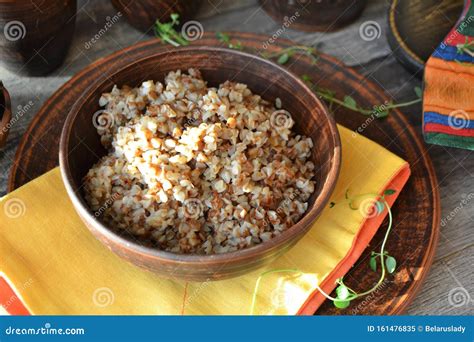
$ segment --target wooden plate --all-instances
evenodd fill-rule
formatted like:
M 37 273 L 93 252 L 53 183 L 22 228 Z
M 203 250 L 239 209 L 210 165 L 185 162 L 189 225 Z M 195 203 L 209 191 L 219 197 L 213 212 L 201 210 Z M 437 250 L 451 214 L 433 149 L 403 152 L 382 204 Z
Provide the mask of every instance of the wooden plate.
M 384 315 L 401 313 L 414 298 L 431 265 L 439 233 L 440 211 L 439 196 L 437 182 L 431 161 L 420 138 L 414 129 L 399 111 L 392 111 L 389 117 L 383 120 L 371 120 L 366 116 L 339 108 L 334 111 L 338 123 L 355 130 L 359 127 L 364 127 L 362 134 L 384 146 L 410 163 L 412 170 L 412 175 L 393 208 L 394 222 L 394 229 L 387 244 L 387 250 L 397 258 L 399 264 L 397 272 L 384 283 L 383 289 L 360 301 L 352 303 L 350 308 L 343 310 L 334 309 L 331 303 L 326 303 L 318 310 L 318 314 L 351 314 Z M 130 62 L 169 47 L 154 39 L 127 48 L 95 62 L 75 76 L 60 88 L 43 106 L 32 121 L 18 148 L 9 179 L 9 191 L 15 189 L 58 165 L 58 147 L 61 130 L 69 109 L 87 87 L 96 80 L 105 77 Z M 294 55 L 285 66 L 297 75 L 308 74 L 320 86 L 335 91 L 339 97 L 349 94 L 354 97 L 359 104 L 365 107 L 381 104 L 390 99 L 380 88 L 337 60 L 326 55 L 321 55 L 319 61 L 314 65 L 308 56 Z M 368 263 L 369 251 L 380 245 L 384 232 L 382 228 L 372 241 L 370 246 L 347 276 L 347 285 L 356 290 L 363 290 L 372 287 L 378 278 L 374 272 L 369 272 Z M 249 50 L 260 49 L 269 37 L 248 33 L 230 33 L 232 38 L 240 41 Z M 222 46 L 213 33 L 206 33 L 202 39 L 193 43 L 199 45 Z M 290 41 L 279 39 L 278 44 L 270 45 L 267 51 L 274 52 L 292 45 Z

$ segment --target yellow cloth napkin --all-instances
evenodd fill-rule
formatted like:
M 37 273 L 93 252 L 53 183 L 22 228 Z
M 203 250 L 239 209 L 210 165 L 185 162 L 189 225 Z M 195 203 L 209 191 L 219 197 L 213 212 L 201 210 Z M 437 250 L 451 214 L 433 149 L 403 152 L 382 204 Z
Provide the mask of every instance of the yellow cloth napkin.
M 351 210 L 346 204 L 325 209 L 308 234 L 293 248 L 268 267 L 237 278 L 215 282 L 189 283 L 166 280 L 123 261 L 96 240 L 79 219 L 65 191 L 59 172 L 57 168 L 6 196 L 0 202 L 0 271 L 32 314 L 249 314 L 255 283 L 259 275 L 267 269 L 296 268 L 306 273 L 299 276 L 292 274 L 275 273 L 262 279 L 255 312 L 259 314 L 296 314 L 315 293 L 315 286 L 334 270 L 346 264 L 341 272 L 345 273 L 360 255 L 353 253 L 367 222 L 358 210 Z M 403 169 L 408 170 L 407 163 L 375 143 L 339 125 L 342 142 L 342 169 L 332 200 L 336 202 L 342 200 L 347 188 L 354 194 L 382 193 Z M 376 230 L 376 226 L 363 242 L 362 251 Z M 329 284 L 328 291 L 334 288 L 333 284 Z M 403 187 L 406 177 L 398 187 Z

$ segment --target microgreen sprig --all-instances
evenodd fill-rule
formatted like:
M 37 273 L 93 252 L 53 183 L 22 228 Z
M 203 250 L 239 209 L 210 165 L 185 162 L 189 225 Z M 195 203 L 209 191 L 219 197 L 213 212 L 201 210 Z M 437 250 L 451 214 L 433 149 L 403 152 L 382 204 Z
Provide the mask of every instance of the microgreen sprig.
M 395 258 L 389 255 L 385 248 L 389 236 L 393 225 L 393 219 L 390 207 L 384 197 L 391 195 L 397 192 L 392 189 L 387 189 L 381 196 L 377 194 L 369 194 L 361 195 L 351 198 L 346 190 L 344 203 L 347 203 L 351 210 L 360 210 L 354 203 L 356 200 L 370 196 L 374 199 L 373 204 L 373 208 L 379 216 L 386 208 L 388 216 L 388 226 L 379 252 L 372 251 L 369 261 L 369 266 L 375 273 L 377 270 L 378 259 L 381 266 L 381 274 L 376 284 L 368 290 L 358 293 L 344 283 L 344 277 L 340 278 L 336 280 L 337 287 L 335 291 L 337 295 L 334 297 L 327 293 L 317 285 L 315 286 L 324 297 L 333 302 L 334 306 L 340 309 L 347 308 L 353 300 L 366 296 L 377 290 L 385 280 L 387 273 L 391 274 L 395 271 L 397 263 Z M 270 274 L 279 273 L 291 273 L 300 274 L 304 273 L 297 269 L 277 269 L 262 273 L 257 280 L 255 288 L 253 293 L 250 314 L 254 314 L 258 290 L 261 282 L 264 277 Z M 329 206 L 331 208 L 337 205 L 335 202 L 331 202 Z
M 232 41 L 231 37 L 227 34 L 222 32 L 217 32 L 216 34 L 219 41 L 225 44 L 228 48 L 238 50 L 242 50 L 243 48 L 242 43 L 239 41 L 232 42 Z
M 283 65 L 287 63 L 294 54 L 299 53 L 306 55 L 311 58 L 312 64 L 316 64 L 319 58 L 316 48 L 302 45 L 295 45 L 281 50 L 277 52 L 271 53 L 267 53 L 265 52 L 261 53 L 261 56 L 267 59 L 277 58 L 277 64 Z
M 273 53 L 262 52 L 254 50 L 263 57 L 267 59 L 271 59 L 276 58 L 277 64 L 283 65 L 287 63 L 293 55 L 298 53 L 308 55 L 312 60 L 313 65 L 318 61 L 318 57 L 317 52 L 315 48 L 302 45 L 295 45 L 281 50 Z M 228 34 L 221 32 L 217 32 L 217 37 L 219 41 L 227 45 L 230 49 L 243 50 L 243 44 L 239 41 L 232 42 L 232 38 Z
M 465 42 L 466 43 L 458 44 L 457 45 L 457 53 L 460 54 L 466 53 L 473 57 L 474 57 L 474 40 L 470 41 L 469 40 L 467 36 Z
M 375 272 L 377 271 L 377 260 L 380 260 L 381 270 L 381 274 L 379 280 L 373 287 L 366 291 L 358 293 L 347 286 L 344 282 L 343 278 L 337 279 L 336 297 L 328 298 L 329 296 L 320 289 L 319 289 L 327 298 L 332 300 L 335 306 L 339 308 L 344 308 L 348 307 L 351 301 L 369 294 L 377 290 L 385 279 L 387 273 L 393 273 L 396 268 L 396 259 L 385 250 L 386 243 L 392 229 L 393 219 L 390 207 L 386 201 L 385 196 L 393 195 L 396 191 L 392 189 L 386 189 L 381 197 L 377 194 L 367 194 L 362 196 L 371 196 L 378 199 L 374 201 L 373 206 L 376 211 L 377 215 L 381 214 L 386 208 L 388 215 L 388 226 L 379 252 L 372 251 L 369 261 L 370 268 Z M 346 190 L 346 200 L 352 210 L 358 210 L 359 208 L 353 204 L 355 200 L 362 197 L 350 198 Z M 336 205 L 333 201 L 332 208 Z
M 171 21 L 166 23 L 161 23 L 160 20 L 156 20 L 154 28 L 155 35 L 164 41 L 176 47 L 189 44 L 188 40 L 179 32 L 174 29 L 179 23 L 179 14 L 174 13 L 170 15 Z
M 369 108 L 364 108 L 358 105 L 355 99 L 349 95 L 345 95 L 342 99 L 336 97 L 336 93 L 334 91 L 324 88 L 316 86 L 309 75 L 302 75 L 301 77 L 319 97 L 327 101 L 331 106 L 335 104 L 368 116 L 373 115 L 378 118 L 382 118 L 388 116 L 390 110 L 408 106 L 421 102 L 422 92 L 420 87 L 415 87 L 414 90 L 417 98 L 413 100 L 401 103 L 397 103 L 389 102 Z

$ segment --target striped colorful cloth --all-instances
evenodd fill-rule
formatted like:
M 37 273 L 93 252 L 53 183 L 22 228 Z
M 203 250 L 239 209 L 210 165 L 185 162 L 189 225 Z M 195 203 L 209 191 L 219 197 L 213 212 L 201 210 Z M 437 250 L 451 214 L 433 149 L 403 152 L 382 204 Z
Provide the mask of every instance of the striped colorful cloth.
M 423 129 L 426 142 L 441 145 L 474 150 L 474 8 L 472 0 L 466 0 L 464 12 L 456 25 L 432 55 L 426 63 L 424 79 L 423 117 Z

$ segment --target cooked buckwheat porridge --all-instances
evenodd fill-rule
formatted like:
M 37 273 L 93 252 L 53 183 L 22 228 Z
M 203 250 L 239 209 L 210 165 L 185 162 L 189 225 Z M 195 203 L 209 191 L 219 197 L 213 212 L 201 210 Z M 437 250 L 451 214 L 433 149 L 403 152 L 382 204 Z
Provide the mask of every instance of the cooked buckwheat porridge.
M 103 109 L 94 115 L 94 123 L 108 154 L 92 167 L 84 179 L 85 197 L 95 216 L 118 231 L 125 231 L 159 249 L 179 253 L 209 254 L 233 251 L 258 244 L 275 237 L 298 221 L 308 208 L 308 200 L 314 190 L 314 164 L 309 160 L 313 143 L 310 138 L 295 134 L 292 130 L 294 123 L 289 112 L 280 108 L 282 103 L 278 98 L 273 105 L 250 91 L 245 84 L 226 81 L 217 88 L 209 87 L 198 70 L 190 69 L 185 73 L 178 71 L 167 74 L 164 83 L 147 81 L 136 88 L 114 86 L 111 92 L 102 94 L 99 104 Z

